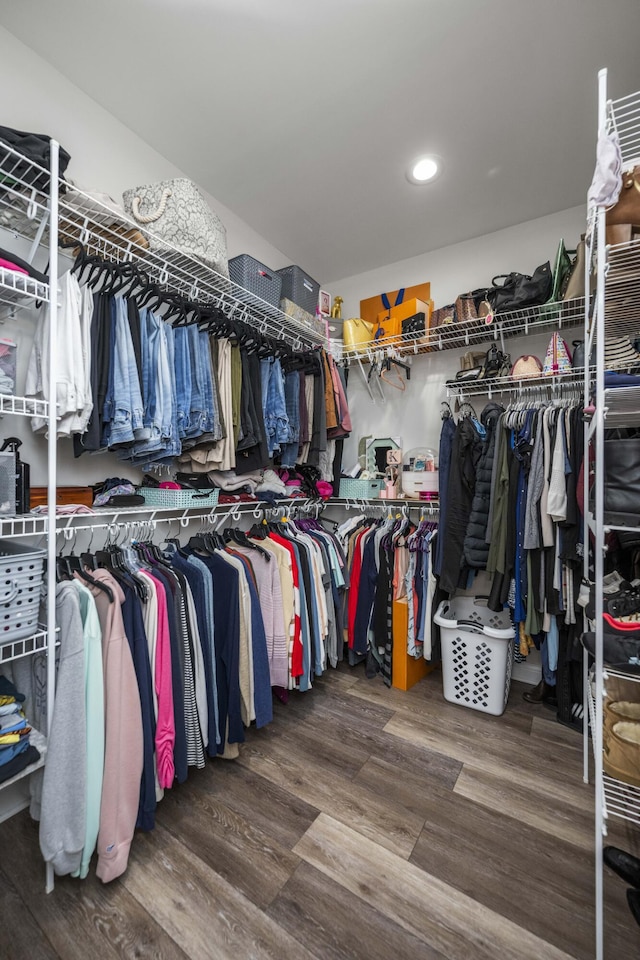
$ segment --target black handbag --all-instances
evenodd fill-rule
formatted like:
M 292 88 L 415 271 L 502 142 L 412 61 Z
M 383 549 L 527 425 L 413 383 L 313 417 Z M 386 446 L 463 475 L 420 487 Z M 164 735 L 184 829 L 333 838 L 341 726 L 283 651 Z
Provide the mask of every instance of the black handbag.
M 510 369 L 511 363 L 510 356 L 497 348 L 494 344 L 487 350 L 482 378 L 485 379 L 495 378 L 507 375 Z
M 487 299 L 496 313 L 500 313 L 518 310 L 528 307 L 543 304 L 548 301 L 552 291 L 553 278 L 549 261 L 536 268 L 533 277 L 514 272 L 507 275 L 499 275 L 493 278 L 491 287 L 487 292 Z M 500 280 L 504 280 L 500 285 L 496 282 Z
M 22 161 L 11 162 L 8 166 L 8 171 L 0 174 L 0 185 L 15 186 L 26 183 L 38 189 L 45 190 L 49 189 L 50 139 L 47 135 L 21 131 L 8 127 L 0 126 L 0 140 L 24 156 L 30 163 Z M 59 150 L 59 176 L 62 181 L 70 159 L 69 153 L 60 145 Z M 45 168 L 46 172 L 35 169 L 32 164 Z M 60 191 L 65 192 L 65 187 L 61 184 Z
M 604 511 L 608 522 L 613 523 L 637 525 L 640 514 L 640 437 L 623 437 L 615 436 L 605 438 L 604 445 Z

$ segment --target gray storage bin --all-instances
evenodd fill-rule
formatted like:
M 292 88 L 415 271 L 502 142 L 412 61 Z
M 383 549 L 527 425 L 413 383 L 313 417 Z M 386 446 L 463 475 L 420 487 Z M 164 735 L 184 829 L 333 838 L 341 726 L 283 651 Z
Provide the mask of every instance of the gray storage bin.
M 243 254 L 229 260 L 229 276 L 232 281 L 275 307 L 279 307 L 281 296 L 282 279 L 279 274 L 247 254 Z
M 0 540 L 0 645 L 27 637 L 37 631 L 44 563 L 46 552 L 5 540 Z
M 298 266 L 292 265 L 280 269 L 276 272 L 282 277 L 282 297 L 290 300 L 314 316 L 318 304 L 320 285 L 307 274 Z

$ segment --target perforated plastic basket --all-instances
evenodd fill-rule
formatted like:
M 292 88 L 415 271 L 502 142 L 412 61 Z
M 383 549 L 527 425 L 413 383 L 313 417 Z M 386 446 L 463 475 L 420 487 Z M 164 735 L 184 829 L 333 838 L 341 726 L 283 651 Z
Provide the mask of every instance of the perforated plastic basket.
M 504 712 L 509 695 L 514 647 L 514 630 L 508 611 L 494 612 L 488 609 L 485 598 L 458 597 L 441 602 L 433 618 L 441 630 L 443 688 L 445 700 L 495 715 L 500 715 Z
M 8 541 L 0 541 L 0 645 L 27 637 L 36 632 L 38 628 L 38 618 L 44 563 L 46 552 Z
M 318 303 L 320 285 L 302 270 L 299 266 L 291 265 L 277 271 L 282 280 L 282 297 L 286 298 L 301 307 L 314 317 Z
M 279 274 L 247 254 L 243 254 L 229 260 L 229 276 L 232 281 L 274 306 L 279 307 L 281 297 L 282 279 Z
M 383 485 L 382 479 L 369 480 L 365 479 L 361 479 L 341 478 L 339 485 L 339 496 L 343 498 L 349 498 L 378 499 Z
M 219 489 L 201 491 L 197 490 L 182 490 L 148 487 L 140 487 L 137 492 L 144 497 L 145 501 L 149 506 L 169 508 L 205 508 L 214 506 L 218 503 Z

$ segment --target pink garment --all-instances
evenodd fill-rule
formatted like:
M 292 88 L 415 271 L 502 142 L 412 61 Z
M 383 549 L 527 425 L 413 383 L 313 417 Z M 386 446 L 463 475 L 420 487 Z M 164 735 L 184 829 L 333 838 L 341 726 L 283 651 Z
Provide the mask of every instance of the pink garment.
M 346 432 L 352 432 L 352 424 L 347 399 L 334 358 L 329 356 L 329 363 L 338 413 L 339 426 Z
M 254 573 L 259 601 L 264 625 L 270 673 L 271 686 L 288 687 L 289 670 L 288 655 L 289 642 L 285 631 L 281 583 L 277 562 L 274 555 L 269 561 L 255 549 L 233 544 L 233 550 L 249 559 Z
M 124 627 L 121 608 L 124 597 L 121 587 L 108 571 L 99 569 L 91 572 L 94 579 L 107 585 L 115 596 L 113 601 L 99 588 L 87 584 L 95 599 L 102 635 L 105 723 L 105 741 L 104 770 L 97 849 L 98 853 L 97 876 L 106 883 L 120 876 L 127 868 L 129 851 L 137 819 L 143 763 L 143 735 L 141 705 L 133 660 Z
M 164 584 L 152 575 L 149 571 L 145 569 L 145 574 L 152 580 L 156 588 L 157 600 L 157 633 L 155 655 L 155 687 L 158 704 L 155 739 L 156 761 L 159 786 L 163 788 L 171 788 L 175 777 L 174 756 L 175 734 L 170 637 Z
M 9 269 L 7 270 L 25 275 L 29 275 L 27 270 L 23 268 L 12 262 L 0 257 L 0 268 Z

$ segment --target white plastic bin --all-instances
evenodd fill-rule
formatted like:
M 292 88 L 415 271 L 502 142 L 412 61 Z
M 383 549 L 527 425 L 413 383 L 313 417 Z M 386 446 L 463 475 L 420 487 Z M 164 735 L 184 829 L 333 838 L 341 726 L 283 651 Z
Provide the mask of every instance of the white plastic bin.
M 504 712 L 509 695 L 514 647 L 514 630 L 508 611 L 494 612 L 488 609 L 486 598 L 463 596 L 441 602 L 433 618 L 441 630 L 442 666 L 444 698 L 448 701 L 498 716 Z

